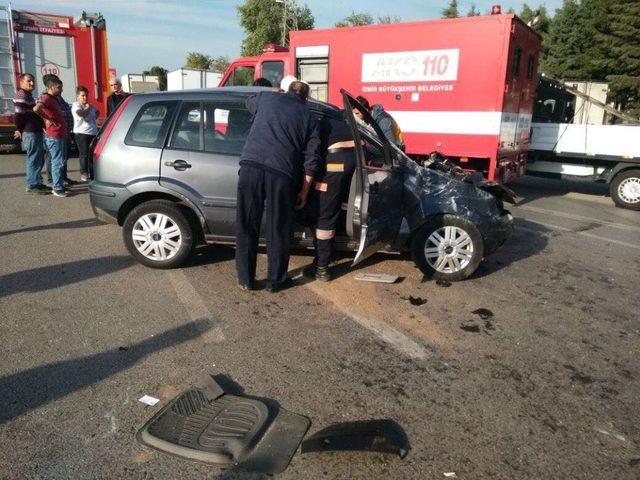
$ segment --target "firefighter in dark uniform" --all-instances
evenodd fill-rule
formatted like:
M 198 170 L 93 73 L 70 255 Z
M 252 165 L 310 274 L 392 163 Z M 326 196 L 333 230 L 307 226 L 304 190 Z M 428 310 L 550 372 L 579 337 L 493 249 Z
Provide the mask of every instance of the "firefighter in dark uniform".
M 318 200 L 318 214 L 315 241 L 316 245 L 315 258 L 313 268 L 305 272 L 314 275 L 317 280 L 324 281 L 330 281 L 330 274 L 328 268 L 332 251 L 332 243 L 336 233 L 336 227 L 342 210 L 346 210 L 352 176 L 354 172 L 356 159 L 355 152 L 355 145 L 351 129 L 343 118 L 333 117 L 325 117 L 321 122 L 320 132 L 323 144 L 326 149 L 326 161 L 320 177 L 314 184 L 314 192 Z
M 249 98 L 246 103 L 248 109 L 255 117 L 241 155 L 237 199 L 236 240 L 236 268 L 240 287 L 244 289 L 254 288 L 258 244 L 263 211 L 266 201 L 266 231 L 268 264 L 267 281 L 267 291 L 274 292 L 286 286 L 290 244 L 293 234 L 294 209 L 301 209 L 306 203 L 308 194 L 314 179 L 320 171 L 321 163 L 319 153 L 320 141 L 317 121 L 306 105 L 309 94 L 309 87 L 305 82 L 296 81 L 291 84 L 287 93 L 262 92 Z

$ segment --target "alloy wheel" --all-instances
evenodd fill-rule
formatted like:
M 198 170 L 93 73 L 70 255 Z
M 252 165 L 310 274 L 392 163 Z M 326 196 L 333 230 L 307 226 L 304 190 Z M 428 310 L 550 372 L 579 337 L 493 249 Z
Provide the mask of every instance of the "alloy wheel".
M 471 262 L 474 252 L 474 247 L 472 239 L 466 231 L 456 226 L 445 226 L 433 232 L 428 238 L 425 244 L 425 257 L 429 265 L 436 271 L 449 274 L 458 272 L 464 269 Z
M 640 178 L 636 177 L 630 177 L 625 179 L 619 184 L 618 189 L 618 195 L 625 203 L 630 204 L 635 204 L 640 202 Z

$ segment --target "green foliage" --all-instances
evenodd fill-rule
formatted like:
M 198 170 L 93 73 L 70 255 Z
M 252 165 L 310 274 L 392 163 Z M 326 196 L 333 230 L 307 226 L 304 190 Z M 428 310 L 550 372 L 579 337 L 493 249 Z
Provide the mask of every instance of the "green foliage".
M 207 55 L 201 53 L 195 52 L 188 52 L 187 55 L 184 67 L 189 68 L 207 70 L 211 67 L 211 57 Z
M 607 11 L 608 31 L 602 36 L 602 40 L 608 47 L 609 54 L 606 60 L 605 65 L 607 72 L 606 78 L 609 82 L 609 87 L 612 101 L 626 113 L 640 119 L 640 3 L 636 0 L 615 0 L 610 3 Z
M 158 76 L 159 82 L 159 89 L 162 91 L 166 91 L 167 87 L 167 76 L 168 70 L 162 67 L 158 66 L 152 66 L 147 70 L 143 71 L 143 75 Z
M 397 16 L 388 15 L 378 16 L 377 23 L 380 24 L 386 24 L 399 23 L 403 20 L 401 18 Z
M 265 44 L 274 43 L 280 44 L 282 42 L 283 24 L 285 29 L 284 43 L 288 45 L 288 35 L 291 30 L 301 30 L 312 29 L 314 24 L 314 18 L 308 6 L 299 7 L 294 0 L 286 0 L 286 3 L 277 3 L 273 0 L 245 0 L 243 4 L 237 7 L 240 19 L 240 24 L 245 31 L 245 37 L 242 42 L 242 55 L 257 55 L 261 53 Z
M 226 56 L 218 56 L 210 59 L 210 68 L 212 71 L 221 73 L 225 72 L 230 64 L 230 59 Z
M 581 49 L 580 43 L 574 31 L 574 26 L 578 13 L 578 3 L 574 0 L 564 0 L 563 6 L 560 9 L 556 10 L 556 14 L 550 27 L 546 43 L 547 53 L 541 58 L 541 71 L 552 76 L 562 78 L 566 78 L 571 77 L 576 79 L 575 74 L 580 71 L 580 64 L 577 56 Z
M 447 8 L 443 9 L 441 13 L 442 13 L 442 18 L 459 18 L 458 4 L 457 0 L 451 0 Z
M 374 20 L 371 14 L 367 13 L 355 13 L 353 10 L 351 14 L 335 24 L 335 27 L 340 28 L 359 26 L 370 25 L 374 23 Z M 382 23 L 392 23 L 390 22 L 379 22 Z
M 467 14 L 467 17 L 480 16 L 481 14 L 476 8 L 475 4 L 472 4 L 471 8 L 470 9 Z

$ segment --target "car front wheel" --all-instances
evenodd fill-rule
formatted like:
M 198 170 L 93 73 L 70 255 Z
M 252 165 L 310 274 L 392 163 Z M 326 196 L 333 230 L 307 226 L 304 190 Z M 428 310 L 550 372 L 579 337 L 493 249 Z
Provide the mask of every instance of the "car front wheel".
M 462 280 L 474 273 L 483 258 L 484 244 L 480 233 L 474 224 L 463 218 L 452 215 L 442 215 L 431 219 L 421 227 L 413 238 L 411 248 L 414 261 L 426 277 L 454 281 Z
M 123 225 L 123 237 L 125 245 L 133 257 L 139 262 L 149 267 L 165 269 L 179 266 L 190 256 L 194 243 L 194 234 L 192 226 L 178 205 L 166 200 L 153 200 L 139 205 L 128 214 Z

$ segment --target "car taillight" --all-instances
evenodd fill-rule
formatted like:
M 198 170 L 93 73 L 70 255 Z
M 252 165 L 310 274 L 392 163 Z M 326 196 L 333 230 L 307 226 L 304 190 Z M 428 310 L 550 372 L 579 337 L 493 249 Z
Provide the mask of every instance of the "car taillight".
M 107 119 L 102 131 L 96 144 L 93 150 L 93 162 L 97 162 L 107 140 L 118 120 L 125 108 L 127 103 L 131 100 L 132 96 L 128 96 L 125 100 L 121 102 L 116 111 Z

